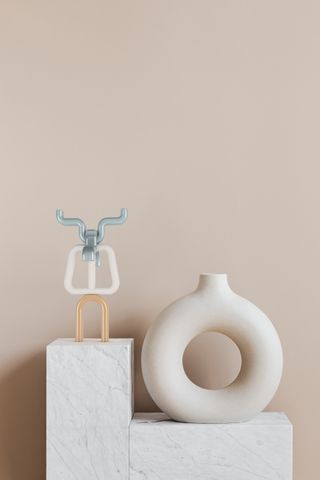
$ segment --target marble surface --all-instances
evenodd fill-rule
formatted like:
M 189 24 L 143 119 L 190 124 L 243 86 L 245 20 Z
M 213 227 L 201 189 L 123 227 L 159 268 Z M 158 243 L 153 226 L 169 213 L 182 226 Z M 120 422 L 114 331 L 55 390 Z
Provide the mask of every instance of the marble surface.
M 47 480 L 111 480 L 128 479 L 128 427 L 132 417 L 133 410 L 132 377 L 133 339 L 112 339 L 105 344 L 98 340 L 88 340 L 78 344 L 72 339 L 59 339 L 47 346 Z
M 202 424 L 180 423 L 169 420 L 163 413 L 145 413 L 135 414 L 130 427 L 130 480 L 262 480 L 292 480 L 292 426 L 286 415 L 280 413 L 264 412 L 247 422 L 228 424 Z

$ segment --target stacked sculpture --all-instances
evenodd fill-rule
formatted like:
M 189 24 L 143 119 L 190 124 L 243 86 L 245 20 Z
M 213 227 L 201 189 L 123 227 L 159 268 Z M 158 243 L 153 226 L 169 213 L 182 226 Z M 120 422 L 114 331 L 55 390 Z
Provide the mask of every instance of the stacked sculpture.
M 116 292 L 120 286 L 118 269 L 115 254 L 113 250 L 109 245 L 100 245 L 104 238 L 104 234 L 106 226 L 123 224 L 127 218 L 127 209 L 123 208 L 119 217 L 105 217 L 99 221 L 97 230 L 93 229 L 87 229 L 85 224 L 80 218 L 65 218 L 62 210 L 56 210 L 56 217 L 58 222 L 65 226 L 77 226 L 79 229 L 79 236 L 84 245 L 78 245 L 72 248 L 68 257 L 64 283 L 66 289 L 70 294 L 79 295 L 84 295 L 80 300 L 77 306 L 76 313 L 77 317 L 76 336 L 76 341 L 83 341 L 83 333 L 82 306 L 89 302 L 94 302 L 101 305 L 102 313 L 101 340 L 105 343 L 109 338 L 109 316 L 108 307 L 106 303 L 100 295 L 110 295 Z M 76 255 L 82 251 L 82 258 L 88 265 L 88 286 L 83 288 L 75 288 L 73 285 L 73 278 L 75 269 Z M 96 288 L 96 268 L 101 266 L 101 252 L 105 252 L 108 258 L 111 276 L 111 286 L 102 288 Z
M 127 217 L 127 210 L 122 208 L 120 217 L 101 219 L 96 230 L 87 230 L 83 221 L 77 218 L 65 218 L 61 210 L 57 210 L 57 220 L 65 226 L 77 226 L 82 244 L 74 247 L 69 253 L 64 282 L 66 290 L 73 295 L 82 295 L 76 309 L 77 324 L 75 339 L 58 339 L 47 346 L 47 480 L 254 480 L 259 477 L 268 480 L 292 480 L 292 426 L 284 413 L 260 412 L 272 398 L 279 384 L 282 372 L 282 349 L 277 333 L 269 319 L 256 306 L 233 292 L 230 288 L 225 274 L 202 274 L 197 290 L 168 306 L 150 327 L 145 339 L 142 352 L 142 368 L 146 386 L 152 398 L 164 413 L 133 413 L 133 339 L 109 339 L 108 305 L 101 296 L 113 294 L 119 287 L 119 277 L 115 254 L 110 246 L 102 245 L 105 226 L 123 224 Z M 232 338 L 241 351 L 242 367 L 236 380 L 224 389 L 208 390 L 193 384 L 184 371 L 182 356 L 189 342 L 198 335 L 207 331 L 218 331 Z M 82 306 L 91 301 L 100 304 L 102 309 L 102 324 L 101 341 L 94 339 L 83 341 Z M 100 254 L 106 251 L 111 273 L 111 286 L 100 288 L 96 287 L 96 269 L 101 263 Z M 80 252 L 88 267 L 88 286 L 76 289 L 73 284 L 76 256 Z

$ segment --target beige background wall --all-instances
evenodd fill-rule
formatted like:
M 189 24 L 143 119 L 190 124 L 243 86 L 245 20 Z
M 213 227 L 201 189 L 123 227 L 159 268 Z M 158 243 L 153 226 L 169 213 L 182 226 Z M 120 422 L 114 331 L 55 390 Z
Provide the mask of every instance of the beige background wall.
M 107 240 L 117 252 L 122 284 L 119 292 L 110 299 L 112 336 L 134 336 L 136 343 L 136 410 L 155 408 L 145 390 L 139 368 L 139 352 L 147 326 L 167 303 L 196 287 L 199 272 L 228 272 L 232 288 L 260 306 L 272 319 L 282 339 L 286 366 L 281 387 L 268 409 L 286 411 L 295 428 L 295 480 L 318 480 L 319 398 L 319 277 L 320 245 L 319 209 L 320 5 L 316 0 L 280 1 L 149 0 L 43 1 L 1 0 L 0 5 L 0 116 L 1 276 L 0 399 L 0 478 L 4 480 L 44 480 L 45 345 L 57 337 L 73 336 L 75 300 L 63 290 L 63 276 L 67 252 L 78 241 L 75 230 L 63 228 L 55 222 L 55 208 L 63 208 L 66 214 L 82 216 L 92 228 L 106 214 L 117 215 L 121 206 L 129 207 L 128 224 L 107 231 Z M 98 318 L 87 327 L 87 335 L 98 335 Z M 211 375 L 209 364 L 202 376 Z

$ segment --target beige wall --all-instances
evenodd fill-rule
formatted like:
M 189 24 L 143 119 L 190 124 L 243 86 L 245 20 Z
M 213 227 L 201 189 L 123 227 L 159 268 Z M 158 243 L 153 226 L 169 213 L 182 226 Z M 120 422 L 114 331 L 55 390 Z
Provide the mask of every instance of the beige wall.
M 194 288 L 200 271 L 228 272 L 232 288 L 260 306 L 272 319 L 282 339 L 285 356 L 285 369 L 282 384 L 268 409 L 286 411 L 295 427 L 295 480 L 318 480 L 319 390 L 319 280 L 320 236 L 319 217 L 320 5 L 318 1 L 197 0 L 31 1 L 3 0 L 0 5 L 0 82 L 1 308 L 0 373 L 0 478 L 4 480 L 44 480 L 45 345 L 57 337 L 74 335 L 75 299 L 63 290 L 63 276 L 67 252 L 77 240 L 75 230 L 63 228 L 55 222 L 55 208 L 63 208 L 66 214 L 82 216 L 92 228 L 104 214 L 117 214 L 124 205 L 130 210 L 127 225 L 108 230 L 107 239 L 117 252 L 122 284 L 119 292 L 111 298 L 111 336 L 134 336 L 136 343 L 136 410 L 155 408 L 145 390 L 139 369 L 139 352 L 146 329 L 159 311 L 169 302 Z M 98 335 L 98 319 L 87 327 L 87 335 Z

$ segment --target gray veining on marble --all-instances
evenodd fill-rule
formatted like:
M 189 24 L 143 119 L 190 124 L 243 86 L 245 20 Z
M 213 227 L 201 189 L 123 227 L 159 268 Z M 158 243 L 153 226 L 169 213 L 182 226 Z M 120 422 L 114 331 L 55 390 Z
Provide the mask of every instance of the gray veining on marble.
M 264 412 L 248 422 L 229 424 L 200 424 L 180 423 L 169 420 L 163 413 L 147 413 L 135 414 L 130 427 L 130 480 L 288 480 L 292 480 L 292 425 L 283 413 Z
M 133 339 L 112 339 L 106 343 L 96 340 L 88 340 L 77 344 L 73 339 L 60 339 L 47 346 L 47 480 L 128 480 L 128 427 L 133 413 L 132 377 Z

